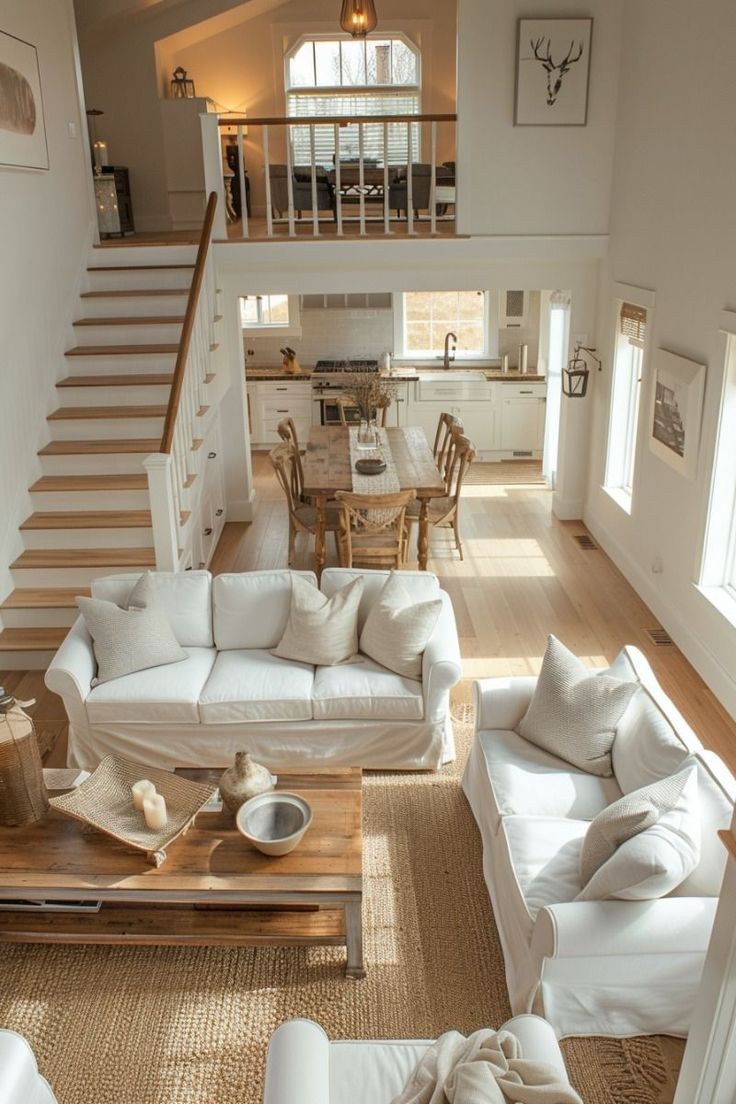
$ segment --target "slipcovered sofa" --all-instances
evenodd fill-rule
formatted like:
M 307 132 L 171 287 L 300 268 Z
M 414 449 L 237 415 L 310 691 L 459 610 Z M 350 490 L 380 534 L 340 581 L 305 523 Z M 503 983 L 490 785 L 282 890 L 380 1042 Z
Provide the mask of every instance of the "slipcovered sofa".
M 444 605 L 424 655 L 421 681 L 402 677 L 366 657 L 334 667 L 316 667 L 271 655 L 284 630 L 290 607 L 292 573 L 285 569 L 213 576 L 208 572 L 156 573 L 157 588 L 173 631 L 189 658 L 95 685 L 96 666 L 92 642 L 82 617 L 74 624 L 46 673 L 46 685 L 62 697 L 69 719 L 68 764 L 93 769 L 105 755 L 116 754 L 149 766 L 224 767 L 232 762 L 235 751 L 243 747 L 274 770 L 306 765 L 357 766 L 378 769 L 434 769 L 455 756 L 448 693 L 462 673 L 453 606 L 434 575 L 426 572 L 399 572 L 406 589 L 418 601 L 440 596 Z M 389 573 L 332 568 L 322 572 L 321 590 L 328 596 L 360 574 L 365 579 L 358 624 L 361 628 Z M 92 585 L 93 596 L 124 604 L 139 575 L 124 575 L 97 579 Z M 301 573 L 316 582 L 312 572 Z
M 284 1022 L 272 1035 L 268 1048 L 264 1104 L 389 1104 L 401 1091 L 432 1041 L 405 1040 L 401 1041 L 345 1040 L 331 1041 L 319 1025 L 309 1020 L 297 1019 Z M 521 1015 L 501 1025 L 519 1039 L 525 1057 L 549 1064 L 559 1073 L 562 1085 L 570 1083 L 554 1032 L 548 1023 L 534 1015 Z
M 512 1012 L 536 1011 L 552 1023 L 558 1034 L 687 1034 L 712 927 L 725 864 L 725 851 L 716 832 L 729 826 L 736 790 L 734 779 L 720 759 L 703 747 L 659 685 L 642 653 L 627 646 L 607 671 L 616 677 L 636 681 L 639 687 L 617 726 L 612 753 L 614 777 L 601 777 L 581 771 L 524 739 L 516 731 L 531 699 L 536 681 L 531 677 L 483 680 L 475 683 L 476 734 L 462 784 L 482 836 L 484 873 L 502 943 Z M 701 823 L 701 855 L 698 867 L 669 895 L 655 900 L 573 900 L 580 891 L 579 854 L 589 822 L 605 807 L 626 793 L 671 774 L 693 752 L 698 762 L 698 794 Z
M 27 1041 L 20 1035 L 10 1030 L 0 1029 L 0 1104 L 57 1104 L 56 1098 L 49 1084 L 39 1073 L 35 1056 Z

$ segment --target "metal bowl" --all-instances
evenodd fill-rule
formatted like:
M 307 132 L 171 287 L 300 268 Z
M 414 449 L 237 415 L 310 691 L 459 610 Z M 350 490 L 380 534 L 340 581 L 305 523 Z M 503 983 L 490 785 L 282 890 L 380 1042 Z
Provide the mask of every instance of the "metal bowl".
M 312 820 L 312 810 L 307 801 L 295 793 L 281 792 L 268 792 L 250 799 L 241 806 L 236 817 L 236 825 L 241 834 L 259 850 L 267 855 L 278 856 L 287 854 L 298 845 Z

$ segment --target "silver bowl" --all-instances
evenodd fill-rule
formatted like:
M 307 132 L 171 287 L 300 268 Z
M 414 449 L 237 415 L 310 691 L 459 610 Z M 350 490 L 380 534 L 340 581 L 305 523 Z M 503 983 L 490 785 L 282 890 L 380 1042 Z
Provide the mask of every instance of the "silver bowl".
M 267 855 L 278 856 L 287 854 L 298 845 L 312 820 L 312 810 L 307 801 L 295 793 L 281 792 L 266 792 L 250 799 L 241 806 L 236 816 L 236 825 L 241 834 L 259 850 Z

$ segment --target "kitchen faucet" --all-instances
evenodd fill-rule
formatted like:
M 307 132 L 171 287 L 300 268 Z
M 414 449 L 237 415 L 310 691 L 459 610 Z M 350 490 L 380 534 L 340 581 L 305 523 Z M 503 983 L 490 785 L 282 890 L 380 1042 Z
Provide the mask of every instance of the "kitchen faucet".
M 448 332 L 445 337 L 444 344 L 444 359 L 443 366 L 445 370 L 449 370 L 451 361 L 454 361 L 457 341 L 457 335 L 453 332 Z M 451 354 L 449 347 L 450 339 L 452 339 L 453 343 Z

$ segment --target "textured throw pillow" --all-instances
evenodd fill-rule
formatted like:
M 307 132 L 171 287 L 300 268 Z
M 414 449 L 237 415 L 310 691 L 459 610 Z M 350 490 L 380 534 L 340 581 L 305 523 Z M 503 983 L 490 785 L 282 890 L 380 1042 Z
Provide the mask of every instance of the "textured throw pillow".
M 177 641 L 156 592 L 154 580 L 150 572 L 141 576 L 129 596 L 126 609 L 110 601 L 79 596 L 76 600 L 91 636 L 98 669 L 93 685 L 113 680 L 138 671 L 184 660 L 188 657 Z
M 611 752 L 617 725 L 638 685 L 613 678 L 606 674 L 595 674 L 554 637 L 550 636 L 537 683 L 529 706 L 519 725 L 518 733 L 530 742 L 586 772 L 605 777 L 612 775 Z
M 599 900 L 611 898 L 644 900 L 661 897 L 675 889 L 696 867 L 700 858 L 700 819 L 698 811 L 698 768 L 696 759 L 688 759 L 677 773 L 626 795 L 601 812 L 591 823 L 584 841 L 581 856 L 581 879 L 584 885 L 576 900 Z
M 399 578 L 391 572 L 377 600 L 371 608 L 360 637 L 360 651 L 386 668 L 406 677 L 416 679 L 421 677 L 423 653 L 436 625 L 442 606 L 442 600 L 438 598 L 423 602 L 414 601 Z
M 278 657 L 303 662 L 317 666 L 332 666 L 345 662 L 358 652 L 358 612 L 363 586 L 363 578 L 357 578 L 339 590 L 329 599 L 309 580 L 294 574 L 292 580 L 290 611 L 285 631 L 272 654 Z

